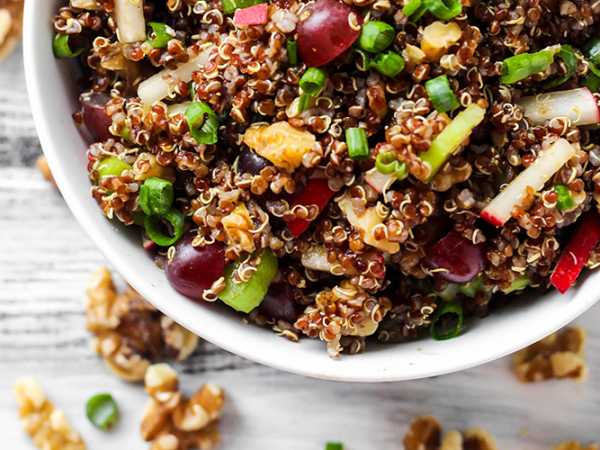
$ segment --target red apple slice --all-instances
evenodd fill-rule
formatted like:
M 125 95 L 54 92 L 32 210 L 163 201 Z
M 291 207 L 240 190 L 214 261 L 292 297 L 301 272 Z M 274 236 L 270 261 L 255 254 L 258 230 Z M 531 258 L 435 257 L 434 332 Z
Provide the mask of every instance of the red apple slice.
M 561 138 L 554 143 L 546 150 L 540 153 L 534 163 L 522 172 L 513 180 L 509 183 L 507 187 L 488 204 L 481 213 L 480 217 L 495 226 L 499 227 L 511 218 L 513 209 L 522 203 L 527 194 L 528 189 L 532 189 L 536 192 L 542 189 L 544 185 L 575 153 L 575 148 L 566 140 Z
M 525 97 L 518 102 L 526 117 L 534 124 L 542 124 L 548 120 L 559 117 L 566 117 L 570 120 L 572 125 L 576 125 L 580 126 L 600 123 L 600 113 L 597 100 L 589 89 L 584 87 L 570 90 L 545 93 L 532 96 Z

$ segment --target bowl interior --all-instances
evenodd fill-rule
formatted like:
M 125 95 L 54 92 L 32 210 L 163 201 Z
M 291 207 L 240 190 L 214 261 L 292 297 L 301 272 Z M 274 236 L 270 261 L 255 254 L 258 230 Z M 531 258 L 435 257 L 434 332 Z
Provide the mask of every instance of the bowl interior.
M 515 299 L 513 304 L 483 320 L 473 322 L 466 333 L 452 340 L 439 342 L 428 339 L 404 344 L 369 347 L 366 353 L 333 360 L 327 356 L 325 346 L 321 341 L 305 339 L 296 344 L 275 336 L 271 331 L 243 324 L 239 316 L 220 304 L 195 304 L 173 291 L 161 270 L 156 267 L 141 248 L 138 234 L 129 232 L 105 219 L 89 193 L 90 184 L 85 170 L 87 145 L 72 121 L 71 114 L 76 110 L 77 88 L 74 67 L 68 62 L 54 59 L 51 47 L 53 33 L 51 19 L 60 1 L 26 1 L 24 45 L 27 85 L 35 121 L 41 142 L 56 180 L 67 203 L 82 226 L 115 267 L 135 289 L 162 311 L 203 338 L 227 350 L 257 362 L 288 371 L 318 378 L 348 381 L 390 381 L 420 378 L 456 371 L 492 360 L 524 347 L 563 326 L 594 304 L 600 295 L 592 286 L 600 281 L 600 273 L 589 274 L 564 296 L 554 292 L 532 299 Z

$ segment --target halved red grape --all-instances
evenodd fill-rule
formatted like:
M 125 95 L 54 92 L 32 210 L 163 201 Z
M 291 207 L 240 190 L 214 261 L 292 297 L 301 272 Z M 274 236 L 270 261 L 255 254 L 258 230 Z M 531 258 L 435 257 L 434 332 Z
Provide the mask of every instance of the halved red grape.
M 427 260 L 430 266 L 435 269 L 442 268 L 446 270 L 437 272 L 442 277 L 449 281 L 457 283 L 464 283 L 469 281 L 475 277 L 484 267 L 484 262 L 483 253 L 480 247 L 474 244 L 455 231 L 452 231 L 430 248 Z
M 241 173 L 247 173 L 255 175 L 259 174 L 262 169 L 270 165 L 270 162 L 256 153 L 248 150 L 244 150 L 239 154 L 238 165 L 238 171 Z
M 166 276 L 173 288 L 183 295 L 194 300 L 201 300 L 204 290 L 210 288 L 214 281 L 223 276 L 225 268 L 225 248 L 223 244 L 219 242 L 202 247 L 193 247 L 192 242 L 196 233 L 187 233 L 179 242 L 176 246 L 174 256 L 168 263 L 165 269 Z
M 318 0 L 309 8 L 310 16 L 298 25 L 298 48 L 302 61 L 308 66 L 318 67 L 328 63 L 352 46 L 359 36 L 360 30 L 353 29 L 350 25 L 350 20 L 355 21 L 357 25 L 362 24 L 362 17 L 345 4 L 337 0 Z
M 92 138 L 97 141 L 104 141 L 112 137 L 109 128 L 112 123 L 112 119 L 107 115 L 105 108 L 106 103 L 111 99 L 106 93 L 96 93 L 94 92 L 81 95 L 80 100 L 83 121 Z
M 270 319 L 279 320 L 284 320 L 292 323 L 295 321 L 300 309 L 294 299 L 297 294 L 297 289 L 284 282 L 272 283 L 267 293 L 260 306 L 260 312 Z

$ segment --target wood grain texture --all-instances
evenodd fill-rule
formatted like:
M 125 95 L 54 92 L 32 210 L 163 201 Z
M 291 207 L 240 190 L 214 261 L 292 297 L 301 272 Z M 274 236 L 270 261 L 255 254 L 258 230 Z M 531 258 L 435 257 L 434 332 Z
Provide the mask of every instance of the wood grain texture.
M 64 410 L 87 440 L 90 449 L 146 449 L 137 432 L 145 395 L 142 389 L 115 379 L 89 349 L 89 337 L 83 327 L 83 293 L 88 277 L 104 260 L 73 218 L 57 192 L 31 167 L 40 150 L 27 104 L 20 57 L 16 55 L 0 67 L 0 413 L 1 449 L 24 450 L 33 448 L 21 431 L 11 390 L 12 383 L 18 376 L 31 374 L 38 377 L 55 403 Z M 579 320 L 591 334 L 587 348 L 591 379 L 581 384 L 566 381 L 524 386 L 518 383 L 509 372 L 506 359 L 457 374 L 421 381 L 386 384 L 356 385 L 317 381 L 283 373 L 244 360 L 205 343 L 181 368 L 184 388 L 190 390 L 204 382 L 211 381 L 222 385 L 227 390 L 228 400 L 223 425 L 223 450 L 320 450 L 327 439 L 344 440 L 349 450 L 401 449 L 402 436 L 411 417 L 422 414 L 435 414 L 449 427 L 483 426 L 495 435 L 502 450 L 542 450 L 563 439 L 599 440 L 600 434 L 600 307 L 596 307 Z M 83 405 L 88 396 L 99 391 L 111 391 L 118 400 L 123 412 L 123 421 L 114 433 L 106 434 L 93 429 L 84 418 Z

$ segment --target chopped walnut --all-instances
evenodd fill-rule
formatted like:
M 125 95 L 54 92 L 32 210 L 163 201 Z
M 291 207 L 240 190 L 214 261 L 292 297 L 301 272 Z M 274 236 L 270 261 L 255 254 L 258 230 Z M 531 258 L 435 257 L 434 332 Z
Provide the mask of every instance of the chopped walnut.
M 293 326 L 311 337 L 318 337 L 327 343 L 328 353 L 333 357 L 337 357 L 342 350 L 340 343 L 342 336 L 368 336 L 375 333 L 380 323 L 392 306 L 390 300 L 386 297 L 377 298 L 370 295 L 365 291 L 353 285 L 349 281 L 345 281 L 339 286 L 321 291 L 316 297 L 314 305 L 308 306 Z
M 554 447 L 554 450 L 600 450 L 600 446 L 596 443 L 591 443 L 586 446 L 579 442 L 575 441 L 565 441 Z
M 94 275 L 87 289 L 86 322 L 88 330 L 95 335 L 93 346 L 97 353 L 102 356 L 108 367 L 119 377 L 128 381 L 141 381 L 151 362 L 167 357 L 181 361 L 190 356 L 197 347 L 198 337 L 159 312 L 130 287 L 122 292 L 117 292 L 110 273 L 106 268 L 102 267 Z
M 222 218 L 222 224 L 228 237 L 228 242 L 230 245 L 239 246 L 241 250 L 251 253 L 255 250 L 255 245 L 252 236 L 251 231 L 253 228 L 252 220 L 246 206 L 242 202 L 229 214 Z
M 45 156 L 40 156 L 36 161 L 36 166 L 38 170 L 41 174 L 45 180 L 53 184 L 53 185 L 57 185 L 50 170 L 47 160 Z
M 145 375 L 145 386 L 150 398 L 143 415 L 140 431 L 143 439 L 152 443 L 151 450 L 185 450 L 195 448 L 203 450 L 209 450 L 215 447 L 219 441 L 217 422 L 220 417 L 224 402 L 224 394 L 222 389 L 216 385 L 208 384 L 201 387 L 195 394 L 188 398 L 182 395 L 178 388 L 179 384 L 177 373 L 169 366 L 165 364 L 158 364 L 149 367 Z
M 423 417 L 418 417 L 413 420 L 408 431 L 405 436 L 403 441 L 405 450 L 436 450 L 439 448 L 441 435 L 441 425 L 433 416 L 425 416 Z
M 455 430 L 450 431 L 442 436 L 442 429 L 438 420 L 430 416 L 423 416 L 413 420 L 407 433 L 404 438 L 404 444 L 405 450 L 498 450 L 493 438 L 488 432 L 479 428 L 469 429 L 462 433 Z
M 0 61 L 4 59 L 10 55 L 20 40 L 22 29 L 23 6 L 24 2 L 23 0 L 0 0 Z
M 513 370 L 521 382 L 534 382 L 557 378 L 572 378 L 579 381 L 585 379 L 587 372 L 587 366 L 583 357 L 583 352 L 585 340 L 585 331 L 579 327 L 568 327 L 555 333 L 515 354 L 513 358 Z
M 19 415 L 25 431 L 32 439 L 37 448 L 44 450 L 85 450 L 86 446 L 79 434 L 73 430 L 63 412 L 55 408 L 53 404 L 48 400 L 40 385 L 34 378 L 20 378 L 15 384 L 14 388 L 19 408 Z

